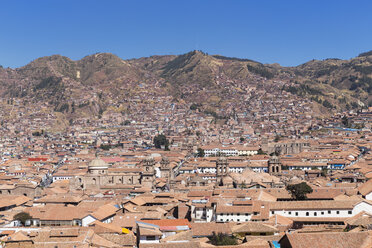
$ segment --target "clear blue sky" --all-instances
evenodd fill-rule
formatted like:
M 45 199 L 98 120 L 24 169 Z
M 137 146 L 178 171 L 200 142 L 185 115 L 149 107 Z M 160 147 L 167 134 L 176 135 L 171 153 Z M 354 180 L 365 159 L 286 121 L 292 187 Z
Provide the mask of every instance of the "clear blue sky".
M 124 59 L 166 54 L 180 54 L 197 49 L 208 53 L 252 59 L 265 63 L 277 62 L 286 66 L 294 66 L 312 59 L 339 58 L 348 59 L 366 51 L 372 50 L 372 1 L 316 0 L 307 1 L 263 0 L 228 0 L 224 1 L 214 0 L 135 0 L 131 1 L 117 0 L 44 0 L 2 0 L 0 4 L 0 65 L 7 67 L 20 67 L 39 57 L 55 54 L 67 56 L 75 60 L 97 52 L 111 52 Z

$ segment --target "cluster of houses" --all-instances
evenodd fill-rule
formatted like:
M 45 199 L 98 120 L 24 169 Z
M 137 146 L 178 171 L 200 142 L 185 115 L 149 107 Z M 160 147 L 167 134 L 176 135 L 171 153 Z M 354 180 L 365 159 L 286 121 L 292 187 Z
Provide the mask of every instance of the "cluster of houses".
M 35 108 L 24 103 L 27 98 L 4 103 L 0 113 L 2 120 L 0 130 L 0 247 L 56 248 L 105 247 L 217 247 L 216 236 L 232 240 L 236 247 L 264 248 L 275 247 L 372 247 L 372 169 L 371 136 L 372 110 L 339 114 L 331 118 L 315 118 L 312 114 L 310 101 L 288 97 L 288 93 L 277 88 L 263 89 L 235 82 L 244 92 L 240 104 L 228 104 L 212 113 L 198 108 L 191 108 L 189 103 L 177 101 L 155 89 L 154 95 L 139 95 L 120 103 L 108 102 L 109 106 L 100 118 L 79 117 L 67 122 L 58 113 L 49 113 L 47 104 Z M 311 189 L 304 199 L 299 199 L 286 189 L 288 185 L 298 185 L 305 182 Z M 154 147 L 154 138 L 163 134 L 168 141 L 159 147 Z M 351 124 L 349 128 L 341 127 L 345 114 Z M 83 96 L 82 101 L 89 101 L 89 96 Z

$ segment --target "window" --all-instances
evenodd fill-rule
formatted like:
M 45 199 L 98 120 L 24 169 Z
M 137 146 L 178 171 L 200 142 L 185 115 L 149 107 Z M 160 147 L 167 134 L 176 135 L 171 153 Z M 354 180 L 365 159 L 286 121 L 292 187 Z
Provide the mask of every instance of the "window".
M 352 213 L 353 212 L 349 210 L 348 213 L 349 214 L 351 215 Z
M 246 213 L 245 216 L 248 216 L 248 213 Z
M 291 215 L 291 211 L 289 211 L 288 214 Z
M 328 214 L 331 214 L 331 212 L 332 211 L 328 210 Z
M 146 236 L 146 240 L 155 240 L 156 239 L 155 236 Z
M 322 210 L 321 215 L 324 215 L 324 212 Z
M 309 216 L 309 212 L 306 212 L 306 216 Z
M 276 212 L 274 211 L 270 212 L 273 214 Z
M 314 216 L 317 216 L 317 212 L 314 212 Z
M 295 212 L 295 216 L 298 216 L 298 212 Z
M 240 222 L 240 219 L 237 219 L 237 222 Z
M 339 214 L 341 212 L 337 211 L 336 210 L 336 214 Z

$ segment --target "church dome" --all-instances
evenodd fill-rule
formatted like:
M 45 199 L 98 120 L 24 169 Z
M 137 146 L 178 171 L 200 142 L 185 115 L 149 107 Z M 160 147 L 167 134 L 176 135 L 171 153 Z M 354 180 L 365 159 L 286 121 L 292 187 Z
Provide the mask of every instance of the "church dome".
M 101 159 L 97 159 L 99 158 L 92 160 L 89 164 L 89 169 L 100 168 L 108 168 L 108 166 L 106 162 Z

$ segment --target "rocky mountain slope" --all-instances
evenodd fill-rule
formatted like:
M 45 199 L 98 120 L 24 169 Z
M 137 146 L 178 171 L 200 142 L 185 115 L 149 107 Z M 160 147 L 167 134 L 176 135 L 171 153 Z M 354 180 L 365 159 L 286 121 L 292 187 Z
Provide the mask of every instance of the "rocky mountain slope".
M 190 104 L 196 104 L 204 109 L 213 109 L 233 105 L 249 91 L 256 90 L 269 91 L 273 89 L 288 91 L 294 96 L 311 99 L 315 105 L 320 105 L 330 112 L 362 107 L 372 104 L 372 52 L 364 53 L 350 60 L 328 59 L 321 61 L 311 61 L 296 67 L 282 67 L 277 64 L 269 65 L 246 59 L 231 58 L 218 55 L 209 55 L 199 51 L 193 51 L 186 54 L 175 56 L 157 56 L 128 60 L 123 60 L 113 54 L 101 53 L 87 56 L 77 61 L 58 55 L 40 58 L 35 60 L 23 67 L 15 69 L 9 69 L 0 68 L 0 94 L 4 99 L 13 98 L 22 99 L 26 102 L 47 104 L 53 111 L 65 113 L 69 118 L 84 115 L 100 117 L 110 105 L 125 108 L 125 102 L 140 95 L 144 99 L 150 99 L 154 97 L 168 95 L 175 101 L 183 101 Z

